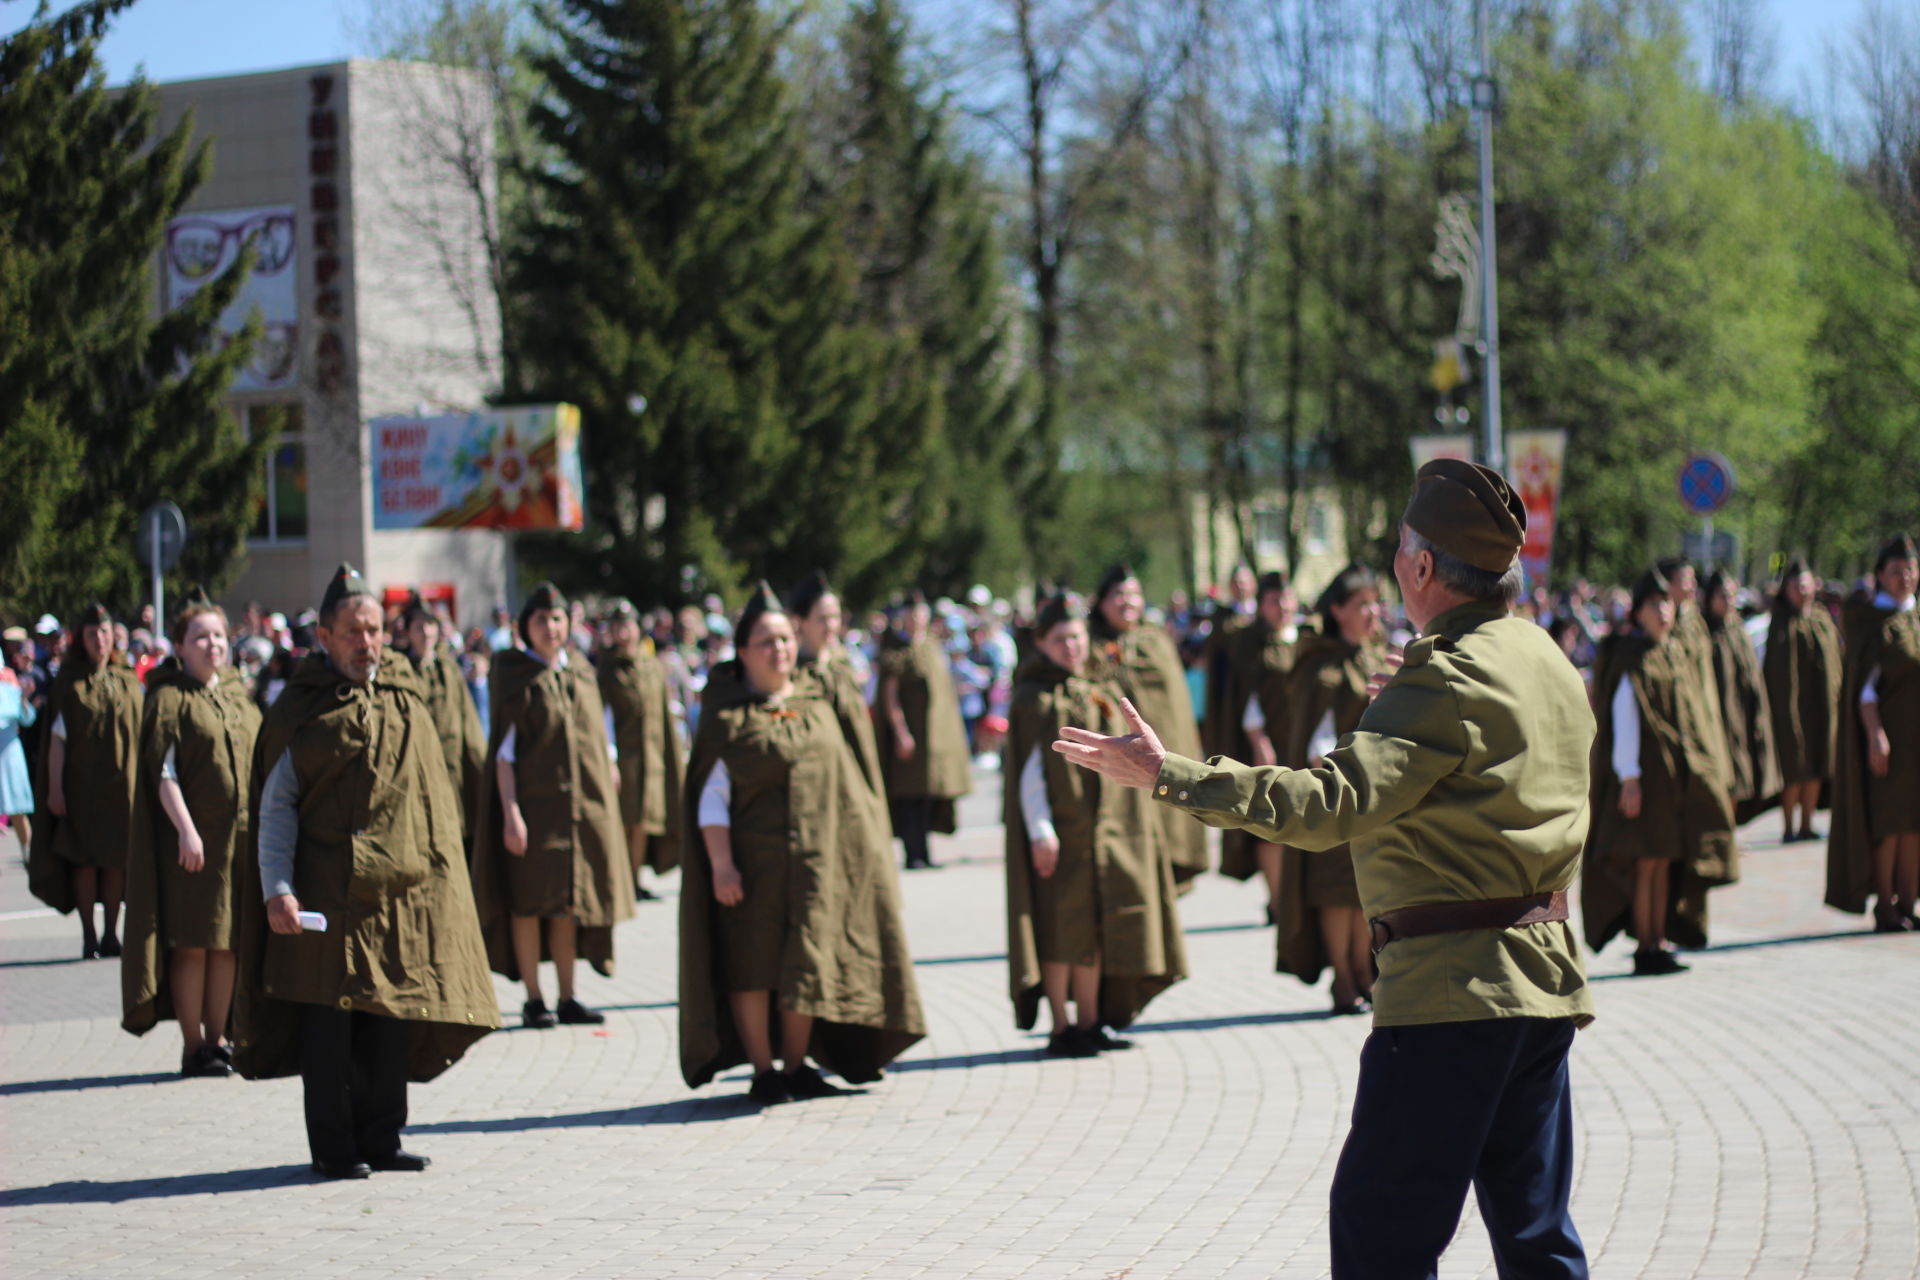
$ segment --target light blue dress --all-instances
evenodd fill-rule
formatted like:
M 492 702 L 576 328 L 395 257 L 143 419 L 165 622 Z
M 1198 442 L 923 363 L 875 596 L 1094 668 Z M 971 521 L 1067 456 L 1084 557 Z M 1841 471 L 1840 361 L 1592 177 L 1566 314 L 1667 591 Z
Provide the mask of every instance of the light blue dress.
M 35 808 L 25 752 L 19 733 L 21 728 L 33 725 L 37 716 L 35 708 L 23 699 L 18 684 L 0 681 L 0 815 L 31 814 Z

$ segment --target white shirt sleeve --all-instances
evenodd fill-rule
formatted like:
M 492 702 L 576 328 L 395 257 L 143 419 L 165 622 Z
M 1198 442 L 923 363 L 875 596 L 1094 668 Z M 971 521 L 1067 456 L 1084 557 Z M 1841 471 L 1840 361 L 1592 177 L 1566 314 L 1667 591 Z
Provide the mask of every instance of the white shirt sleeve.
M 718 827 L 731 829 L 731 793 L 730 776 L 724 761 L 716 761 L 702 789 L 698 803 L 697 825 L 701 827 Z
M 613 709 L 609 708 L 603 708 L 603 722 L 610 760 L 617 763 L 619 758 Z
M 1058 837 L 1051 819 L 1051 810 L 1040 747 L 1035 747 L 1030 752 L 1022 768 L 1019 783 L 1019 796 L 1029 842 Z
M 502 740 L 498 754 L 498 758 L 511 764 L 517 763 L 516 749 L 517 733 L 517 726 L 510 726 L 507 733 Z
M 1620 682 L 1613 697 L 1610 710 L 1612 733 L 1611 765 L 1617 777 L 1622 781 L 1638 779 L 1641 775 L 1641 719 L 1631 681 L 1623 678 Z
M 1250 696 L 1244 710 L 1240 726 L 1248 732 L 1263 731 L 1267 724 L 1257 696 Z
M 1308 760 L 1323 759 L 1337 748 L 1339 736 L 1335 730 L 1332 710 L 1328 710 L 1323 716 L 1310 738 L 1308 745 Z
M 169 745 L 161 766 L 160 775 L 163 780 L 178 782 L 178 776 L 176 766 L 176 746 Z
M 1878 703 L 1877 683 L 1881 669 L 1877 665 L 1868 673 L 1858 700 L 1861 705 L 1871 705 Z
M 68 734 L 64 719 L 64 713 L 58 714 L 51 727 L 51 733 L 53 737 L 63 740 L 67 740 Z

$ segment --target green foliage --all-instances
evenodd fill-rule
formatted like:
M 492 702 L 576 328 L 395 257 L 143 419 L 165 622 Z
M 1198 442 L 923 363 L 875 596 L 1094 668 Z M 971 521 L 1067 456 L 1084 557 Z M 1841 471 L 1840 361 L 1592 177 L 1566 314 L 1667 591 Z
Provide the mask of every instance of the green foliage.
M 149 503 L 170 498 L 185 511 L 193 535 L 173 582 L 202 581 L 216 591 L 236 570 L 257 498 L 265 441 L 245 442 L 221 402 L 249 352 L 251 332 L 217 350 L 216 321 L 244 280 L 244 262 L 173 312 L 152 316 L 156 261 L 166 228 L 207 172 L 208 149 L 190 147 L 191 120 L 155 139 L 152 94 L 142 83 L 109 94 L 94 60 L 96 41 L 125 0 L 99 0 L 27 26 L 0 45 L 0 245 L 0 491 L 7 494 L 7 518 L 0 525 L 0 610 L 67 612 L 93 596 L 125 609 L 143 597 L 146 575 L 134 552 L 134 522 Z

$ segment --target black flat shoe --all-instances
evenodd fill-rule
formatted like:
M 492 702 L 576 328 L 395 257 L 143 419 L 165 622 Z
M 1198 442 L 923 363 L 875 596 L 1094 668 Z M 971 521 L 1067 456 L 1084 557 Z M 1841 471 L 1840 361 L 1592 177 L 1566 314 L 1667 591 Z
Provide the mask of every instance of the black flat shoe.
M 224 1043 L 209 1045 L 211 1054 L 221 1062 L 231 1067 L 233 1056 L 232 1045 Z
M 636 886 L 636 901 L 655 901 L 659 900 L 659 895 L 644 886 Z
M 1053 1034 L 1048 1041 L 1045 1052 L 1049 1056 L 1061 1058 L 1090 1058 L 1098 1056 L 1100 1050 L 1091 1032 L 1078 1028 L 1069 1028 Z
M 109 937 L 102 940 L 98 948 L 98 955 L 103 958 L 119 958 L 123 952 L 123 945 L 118 937 Z
M 554 1027 L 558 1021 L 555 1014 L 547 1008 L 543 1001 L 529 1000 L 523 1006 L 523 1026 L 536 1029 L 546 1029 Z
M 792 1097 L 789 1091 L 785 1077 L 774 1068 L 757 1073 L 754 1077 L 748 1095 L 752 1101 L 762 1106 L 776 1105 L 790 1101 Z
M 331 1180 L 357 1180 L 370 1178 L 373 1169 L 364 1162 L 347 1163 L 315 1160 L 311 1166 L 313 1172 L 321 1178 Z
M 1894 934 L 1908 932 L 1913 928 L 1910 917 L 1902 915 L 1896 907 L 1876 905 L 1874 911 L 1874 932 L 1878 934 Z
M 839 1087 L 826 1080 L 817 1069 L 810 1065 L 805 1065 L 784 1074 L 783 1083 L 790 1098 L 797 1100 L 806 1100 L 847 1095 L 849 1091 Z
M 100 958 L 101 954 L 99 946 L 96 942 L 82 940 L 83 944 L 81 956 L 82 961 Z
M 1663 949 L 1635 951 L 1633 972 L 1635 976 L 1661 976 L 1690 971 L 1690 966 L 1681 961 L 1673 952 Z
M 426 1170 L 431 1164 L 431 1158 L 401 1150 L 397 1150 L 389 1155 L 377 1157 L 368 1157 L 363 1165 L 374 1171 L 387 1172 L 418 1172 Z
M 1348 1000 L 1334 1000 L 1332 1004 L 1332 1013 L 1337 1016 L 1357 1016 L 1371 1012 L 1370 1002 L 1358 997 Z
M 1114 1036 L 1103 1026 L 1097 1026 L 1087 1035 L 1098 1051 L 1105 1052 L 1131 1050 L 1134 1046 L 1134 1041 Z
M 183 1078 L 215 1078 L 231 1076 L 233 1069 L 231 1065 L 211 1044 L 203 1044 L 200 1048 L 183 1056 L 180 1074 Z
M 599 1025 L 606 1021 L 604 1014 L 583 1005 L 575 999 L 562 999 L 557 1006 L 557 1021 L 563 1024 L 574 1025 Z

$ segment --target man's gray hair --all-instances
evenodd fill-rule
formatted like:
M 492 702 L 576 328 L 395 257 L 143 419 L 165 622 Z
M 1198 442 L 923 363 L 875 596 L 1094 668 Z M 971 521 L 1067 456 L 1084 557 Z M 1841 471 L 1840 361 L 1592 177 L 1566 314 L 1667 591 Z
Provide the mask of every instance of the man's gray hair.
M 1520 599 L 1524 586 L 1524 571 L 1518 562 L 1503 573 L 1481 569 L 1443 551 L 1409 526 L 1403 526 L 1403 536 L 1410 553 L 1427 552 L 1434 558 L 1436 580 L 1442 585 L 1473 600 L 1496 602 L 1511 606 Z

